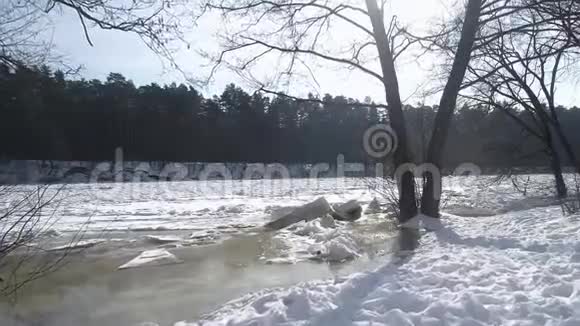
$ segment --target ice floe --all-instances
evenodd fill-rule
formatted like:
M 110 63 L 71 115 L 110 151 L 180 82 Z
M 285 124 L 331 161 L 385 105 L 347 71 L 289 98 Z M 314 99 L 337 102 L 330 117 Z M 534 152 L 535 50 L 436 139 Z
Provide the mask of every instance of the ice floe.
M 341 235 L 314 245 L 309 248 L 309 252 L 312 254 L 314 259 L 319 259 L 332 262 L 341 262 L 346 260 L 355 258 L 359 256 L 359 248 L 355 241 L 349 235 Z
M 85 249 L 90 248 L 102 243 L 107 242 L 107 240 L 105 239 L 88 239 L 90 240 L 71 241 L 70 243 L 48 249 L 50 251 L 61 251 L 72 250 Z
M 301 221 L 310 221 L 317 218 L 324 216 L 332 210 L 328 202 L 323 196 L 313 201 L 298 207 L 294 209 L 289 213 L 277 219 L 266 224 L 265 228 L 273 230 L 278 230 L 284 228 Z
M 164 249 L 156 249 L 154 250 L 150 250 L 144 251 L 139 255 L 128 262 L 118 267 L 119 270 L 125 269 L 141 267 L 150 266 L 156 266 L 172 264 L 182 263 L 182 261 L 174 255 L 168 251 Z
M 182 241 L 182 238 L 178 237 L 179 236 L 167 235 L 145 235 L 144 238 L 146 241 L 155 244 L 166 244 L 171 243 L 178 242 Z

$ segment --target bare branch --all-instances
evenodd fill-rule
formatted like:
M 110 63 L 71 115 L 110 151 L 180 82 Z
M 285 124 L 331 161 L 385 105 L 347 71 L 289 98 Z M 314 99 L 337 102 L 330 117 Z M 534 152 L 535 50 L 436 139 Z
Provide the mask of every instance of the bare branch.
M 327 104 L 331 104 L 327 102 L 316 98 L 303 98 L 289 95 L 285 93 L 271 90 L 262 87 L 255 92 L 260 92 L 272 95 L 275 95 L 284 98 L 290 99 L 300 103 L 306 103 Z M 352 103 L 348 103 L 348 106 L 359 108 L 377 108 L 388 109 L 388 106 L 382 104 L 364 103 L 354 102 Z

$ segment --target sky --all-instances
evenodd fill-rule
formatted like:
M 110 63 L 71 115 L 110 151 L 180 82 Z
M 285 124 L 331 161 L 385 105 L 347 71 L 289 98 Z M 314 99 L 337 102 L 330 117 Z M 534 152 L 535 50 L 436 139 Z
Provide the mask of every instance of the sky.
M 138 85 L 142 85 L 154 82 L 161 84 L 174 82 L 179 83 L 188 83 L 184 75 L 170 68 L 164 60 L 151 51 L 137 35 L 123 32 L 101 30 L 95 27 L 88 29 L 93 45 L 87 42 L 77 16 L 64 12 L 52 17 L 53 29 L 48 32 L 54 43 L 57 52 L 65 56 L 68 63 L 84 66 L 79 75 L 88 79 L 96 78 L 103 80 L 111 72 L 121 73 Z M 384 92 L 381 86 L 366 75 L 355 74 L 345 71 L 323 67 L 314 71 L 318 84 L 306 83 L 289 84 L 283 91 L 299 96 L 309 93 L 343 95 L 361 100 L 368 96 L 377 102 L 383 102 Z M 433 59 L 423 57 L 418 59 L 411 54 L 397 62 L 397 69 L 402 99 L 408 104 L 423 102 L 427 104 L 436 104 L 439 99 L 435 96 L 426 96 L 421 92 L 440 84 L 440 81 L 434 80 L 432 71 Z M 178 64 L 188 77 L 200 78 L 208 74 L 207 62 L 197 54 L 197 49 L 218 49 L 218 36 L 220 22 L 218 18 L 212 17 L 201 21 L 195 29 L 186 35 L 190 48 L 182 46 L 176 54 Z M 391 0 L 388 10 L 397 15 L 400 22 L 417 30 L 421 30 L 450 13 L 457 2 L 450 0 Z M 208 86 L 199 89 L 204 95 L 209 96 L 221 93 L 226 85 L 233 82 L 243 87 L 248 91 L 253 91 L 255 86 L 247 84 L 237 74 L 222 67 Z M 579 104 L 577 81 L 567 81 L 558 86 L 560 104 L 567 105 Z M 265 66 L 257 68 L 268 72 L 272 67 Z M 350 31 L 344 30 L 336 33 L 346 35 Z

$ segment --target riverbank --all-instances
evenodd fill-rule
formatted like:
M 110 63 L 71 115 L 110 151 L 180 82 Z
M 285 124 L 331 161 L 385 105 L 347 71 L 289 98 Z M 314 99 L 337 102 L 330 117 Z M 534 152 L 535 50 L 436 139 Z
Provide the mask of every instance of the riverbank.
M 580 214 L 563 215 L 560 206 L 548 206 L 514 211 L 499 215 L 476 218 L 462 217 L 445 214 L 439 227 L 426 231 L 422 228 L 421 246 L 416 250 L 384 262 L 381 267 L 350 275 L 346 278 L 305 283 L 281 289 L 266 289 L 229 302 L 200 320 L 176 323 L 175 326 L 260 325 L 451 325 L 558 325 L 565 326 L 580 325 Z

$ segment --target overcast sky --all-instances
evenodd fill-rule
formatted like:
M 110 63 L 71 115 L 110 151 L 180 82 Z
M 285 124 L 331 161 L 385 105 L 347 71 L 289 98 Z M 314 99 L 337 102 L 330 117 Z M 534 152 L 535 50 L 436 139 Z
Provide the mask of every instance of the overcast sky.
M 64 54 L 71 63 L 84 66 L 81 75 L 88 79 L 105 79 L 109 72 L 121 73 L 139 85 L 155 82 L 162 84 L 173 82 L 186 82 L 184 76 L 171 69 L 164 67 L 163 60 L 154 54 L 136 35 L 121 32 L 100 30 L 92 27 L 89 32 L 94 46 L 90 46 L 86 40 L 76 15 L 64 13 L 54 17 L 54 29 L 51 33 L 58 52 Z M 361 99 L 367 96 L 381 103 L 385 93 L 378 84 L 363 75 L 356 75 L 335 70 L 320 70 L 316 72 L 319 87 L 308 84 L 299 84 L 289 91 L 304 95 L 306 92 L 338 94 Z M 433 85 L 430 60 L 426 59 L 416 60 L 412 57 L 402 59 L 397 66 L 402 98 L 410 105 L 422 101 L 434 105 L 437 101 L 436 97 L 426 98 L 419 91 Z M 452 10 L 453 2 L 445 0 L 393 0 L 391 4 L 391 12 L 395 13 L 404 24 L 413 27 L 427 26 L 430 22 L 447 14 Z M 203 66 L 204 62 L 195 52 L 196 48 L 218 47 L 215 32 L 216 19 L 210 19 L 202 22 L 198 28 L 187 36 L 191 44 L 191 49 L 184 48 L 177 55 L 180 66 L 192 77 L 201 77 L 206 75 L 208 70 Z M 200 90 L 206 95 L 220 94 L 226 84 L 233 82 L 250 90 L 237 75 L 223 68 L 208 87 Z M 566 105 L 578 104 L 578 82 L 568 82 L 559 86 L 559 103 Z

